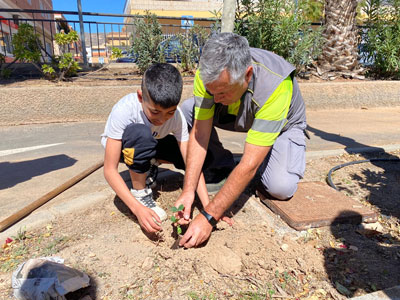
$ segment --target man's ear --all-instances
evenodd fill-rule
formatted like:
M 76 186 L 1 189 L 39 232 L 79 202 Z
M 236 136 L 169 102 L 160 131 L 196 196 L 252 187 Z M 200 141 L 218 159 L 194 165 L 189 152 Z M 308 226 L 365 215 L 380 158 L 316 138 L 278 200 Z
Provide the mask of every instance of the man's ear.
M 253 66 L 249 66 L 246 71 L 245 79 L 247 83 L 249 83 L 252 77 L 253 73 Z
M 138 89 L 137 92 L 138 99 L 141 104 L 143 101 L 142 93 L 141 89 Z

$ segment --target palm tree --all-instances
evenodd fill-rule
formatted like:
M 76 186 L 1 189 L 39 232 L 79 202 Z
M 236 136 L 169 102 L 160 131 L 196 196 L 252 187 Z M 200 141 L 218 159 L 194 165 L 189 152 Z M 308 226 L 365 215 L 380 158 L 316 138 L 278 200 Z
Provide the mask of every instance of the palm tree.
M 358 59 L 358 40 L 359 36 L 356 21 L 356 11 L 359 0 L 325 0 L 325 28 L 323 32 L 323 36 L 326 41 L 323 47 L 322 53 L 317 62 L 317 71 L 313 74 L 325 79 L 334 79 L 339 76 L 354 78 L 364 78 L 360 74 L 365 70 L 359 66 Z

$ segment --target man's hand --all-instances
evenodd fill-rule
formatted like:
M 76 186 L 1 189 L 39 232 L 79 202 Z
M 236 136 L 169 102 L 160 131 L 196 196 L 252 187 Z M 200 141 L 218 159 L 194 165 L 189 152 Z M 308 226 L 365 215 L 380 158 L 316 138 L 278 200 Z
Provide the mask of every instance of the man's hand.
M 158 215 L 151 209 L 147 207 L 143 206 L 142 206 L 140 210 L 135 214 L 138 220 L 140 225 L 146 232 L 150 233 L 154 233 L 161 230 L 162 228 L 158 225 L 162 223 Z
M 212 227 L 207 220 L 202 214 L 196 215 L 196 217 L 189 226 L 189 227 L 179 243 L 179 246 L 182 246 L 186 248 L 196 247 L 204 242 L 209 238 L 212 231 Z
M 194 193 L 187 193 L 183 192 L 178 199 L 175 204 L 175 208 L 176 206 L 178 208 L 182 203 L 184 206 L 184 210 L 177 213 L 176 216 L 180 220 L 177 222 L 181 225 L 184 225 L 189 224 L 192 205 L 194 201 L 195 196 Z

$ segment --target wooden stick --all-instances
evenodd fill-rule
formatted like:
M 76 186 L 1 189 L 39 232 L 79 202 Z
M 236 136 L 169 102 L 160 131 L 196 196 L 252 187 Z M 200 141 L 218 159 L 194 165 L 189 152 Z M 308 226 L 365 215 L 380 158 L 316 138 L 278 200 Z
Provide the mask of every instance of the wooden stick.
M 74 185 L 89 175 L 103 166 L 103 160 L 102 160 L 64 183 L 43 196 L 23 208 L 7 218 L 0 222 L 0 233 L 7 228 L 23 218 L 39 207 Z

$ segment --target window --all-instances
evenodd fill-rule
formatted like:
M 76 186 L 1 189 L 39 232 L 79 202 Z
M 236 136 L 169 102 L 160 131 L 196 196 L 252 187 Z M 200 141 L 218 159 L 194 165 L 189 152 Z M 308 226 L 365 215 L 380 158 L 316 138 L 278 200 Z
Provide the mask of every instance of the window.
M 0 52 L 4 54 L 8 53 L 12 53 L 12 49 L 10 39 L 9 34 L 5 33 L 1 33 L 3 34 L 0 34 Z M 6 53 L 4 52 L 5 50 L 6 52 Z
M 32 5 L 32 1 L 31 0 L 27 0 L 28 4 L 31 5 Z

